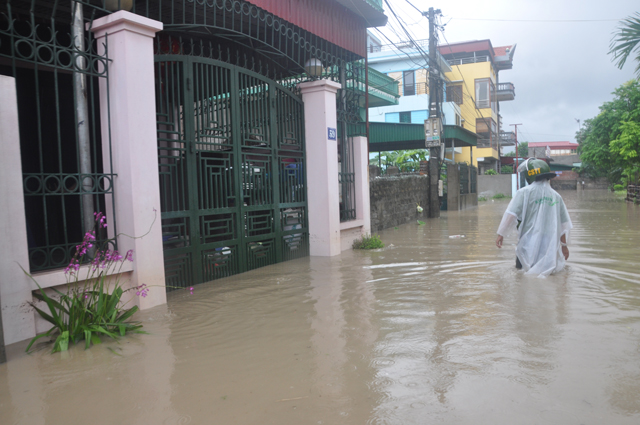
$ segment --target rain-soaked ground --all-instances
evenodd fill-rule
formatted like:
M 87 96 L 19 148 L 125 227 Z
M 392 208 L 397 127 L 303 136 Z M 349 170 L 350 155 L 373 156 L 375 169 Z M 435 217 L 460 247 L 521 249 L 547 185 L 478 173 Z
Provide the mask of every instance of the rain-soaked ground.
M 640 424 L 640 209 L 603 191 L 563 192 L 573 223 L 568 266 L 562 273 L 543 279 L 525 276 L 514 268 L 513 237 L 501 251 L 494 246 L 495 232 L 507 201 L 484 202 L 476 209 L 442 215 L 421 225 L 413 223 L 380 232 L 387 248 L 371 252 L 346 252 L 335 258 L 303 258 L 195 287 L 193 296 L 186 291 L 171 293 L 168 304 L 139 314 L 149 335 L 137 335 L 85 349 L 76 345 L 66 353 L 51 355 L 46 349 L 25 356 L 23 343 L 9 347 L 9 363 L 0 366 L 0 424 L 556 424 Z

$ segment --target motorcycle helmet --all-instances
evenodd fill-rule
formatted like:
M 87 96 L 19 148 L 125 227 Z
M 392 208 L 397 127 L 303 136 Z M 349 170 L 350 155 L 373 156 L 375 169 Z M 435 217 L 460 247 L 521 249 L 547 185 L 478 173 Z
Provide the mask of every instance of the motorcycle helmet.
M 529 158 L 523 163 L 518 167 L 518 172 L 524 172 L 527 174 L 525 176 L 528 183 L 530 184 L 536 181 L 542 180 L 546 178 L 555 178 L 556 174 L 550 171 L 549 165 L 544 161 L 539 159 L 533 158 Z

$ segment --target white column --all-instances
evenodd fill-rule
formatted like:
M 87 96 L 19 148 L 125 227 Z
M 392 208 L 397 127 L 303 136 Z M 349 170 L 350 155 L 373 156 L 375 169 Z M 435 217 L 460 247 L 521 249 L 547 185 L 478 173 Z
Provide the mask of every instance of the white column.
M 361 221 L 362 231 L 363 234 L 370 234 L 370 201 L 369 178 L 368 138 L 364 137 L 353 137 L 354 159 L 355 186 L 356 206 L 356 217 L 358 221 Z
M 340 226 L 337 145 L 337 137 L 329 139 L 329 130 L 337 131 L 336 94 L 341 84 L 327 80 L 319 80 L 300 84 L 305 112 L 305 141 L 307 161 L 307 180 L 310 244 L 310 256 L 332 256 L 340 254 Z
M 116 175 L 114 185 L 114 200 L 116 211 L 118 233 L 133 236 L 146 235 L 138 240 L 123 235 L 118 237 L 118 248 L 123 253 L 130 249 L 134 249 L 134 270 L 130 280 L 132 286 L 146 284 L 151 287 L 148 297 L 139 299 L 140 309 L 146 309 L 166 302 L 165 280 L 163 262 L 155 109 L 153 39 L 163 27 L 162 23 L 123 10 L 95 20 L 92 29 L 101 48 L 106 42 L 109 61 L 109 86 L 107 91 L 106 81 L 100 81 L 100 102 L 105 172 L 108 172 L 108 143 L 110 130 L 112 169 Z M 107 114 L 107 94 L 109 98 L 110 126 Z
M 30 279 L 21 270 L 20 265 L 29 273 L 29 261 L 22 175 L 16 88 L 14 78 L 0 75 L 0 138 L 1 153 L 0 158 L 0 301 L 5 344 L 11 344 L 35 336 L 34 312 L 27 303 L 32 300 Z

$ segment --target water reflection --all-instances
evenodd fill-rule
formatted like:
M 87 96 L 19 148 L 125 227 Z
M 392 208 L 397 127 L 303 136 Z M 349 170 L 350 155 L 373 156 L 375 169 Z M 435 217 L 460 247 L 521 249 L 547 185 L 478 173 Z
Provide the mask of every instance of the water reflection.
M 45 350 L 23 355 L 24 343 L 9 347 L 9 363 L 0 366 L 0 424 L 43 424 L 90 423 L 175 424 L 362 424 L 593 423 L 634 424 L 640 422 L 640 248 L 640 208 L 621 202 L 607 192 L 563 193 L 575 226 L 571 240 L 571 257 L 564 272 L 542 279 L 526 276 L 514 269 L 515 238 L 507 239 L 501 251 L 494 247 L 496 229 L 507 202 L 485 202 L 477 209 L 445 214 L 440 218 L 380 232 L 387 248 L 371 252 L 347 252 L 336 258 L 309 258 L 283 263 L 196 287 L 195 293 L 171 292 L 168 305 L 139 314 L 149 335 L 129 336 L 118 343 L 108 341 L 87 351 L 75 346 L 68 353 L 51 355 Z

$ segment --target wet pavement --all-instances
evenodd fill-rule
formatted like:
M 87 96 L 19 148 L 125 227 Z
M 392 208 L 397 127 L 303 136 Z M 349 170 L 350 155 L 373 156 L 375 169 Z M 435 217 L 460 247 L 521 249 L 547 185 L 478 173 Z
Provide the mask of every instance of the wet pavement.
M 514 237 L 507 238 L 501 251 L 494 246 L 495 232 L 508 200 L 482 202 L 478 208 L 385 230 L 379 234 L 388 247 L 374 251 L 348 251 L 335 258 L 303 258 L 195 287 L 193 296 L 186 291 L 171 292 L 168 304 L 137 314 L 150 335 L 136 335 L 90 348 L 75 346 L 65 353 L 52 355 L 45 349 L 26 356 L 22 342 L 8 347 L 9 363 L 0 366 L 0 424 L 549 424 L 640 424 L 640 209 L 604 191 L 562 192 L 574 224 L 570 242 L 571 255 L 564 272 L 544 279 L 526 276 L 514 269 Z

